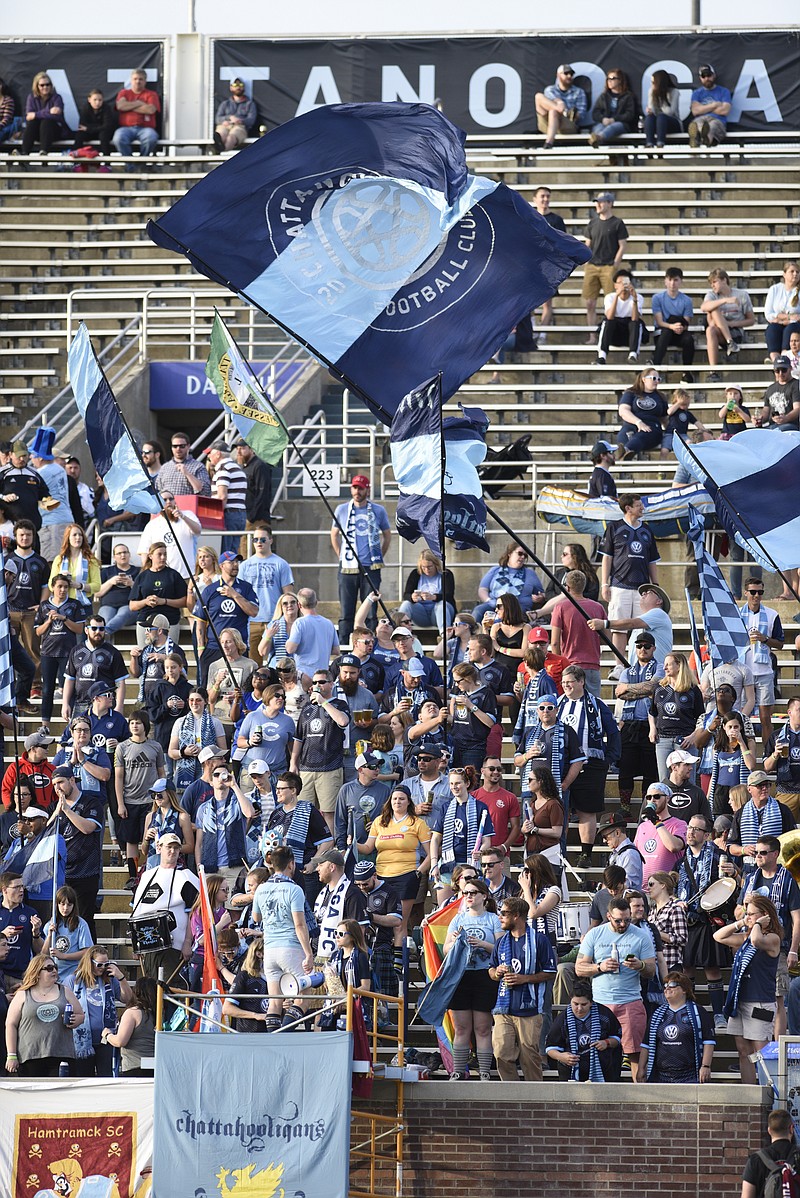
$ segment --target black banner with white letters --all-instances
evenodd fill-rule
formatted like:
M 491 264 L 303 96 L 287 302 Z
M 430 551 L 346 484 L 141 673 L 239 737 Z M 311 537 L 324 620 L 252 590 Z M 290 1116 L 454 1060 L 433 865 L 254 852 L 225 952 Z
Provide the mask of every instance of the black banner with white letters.
M 729 124 L 744 129 L 780 131 L 781 126 L 796 129 L 800 123 L 800 88 L 796 87 L 800 33 L 793 31 L 558 35 L 408 39 L 304 40 L 216 39 L 213 44 L 214 104 L 227 97 L 229 80 L 239 74 L 258 105 L 260 122 L 271 128 L 318 105 L 342 102 L 439 100 L 446 115 L 470 134 L 535 132 L 534 94 L 553 82 L 558 64 L 572 63 L 592 105 L 603 86 L 606 71 L 613 66 L 623 67 L 644 104 L 652 71 L 665 68 L 681 88 L 681 117 L 688 116 L 691 88 L 698 86 L 697 67 L 711 62 L 719 80 L 734 96 Z

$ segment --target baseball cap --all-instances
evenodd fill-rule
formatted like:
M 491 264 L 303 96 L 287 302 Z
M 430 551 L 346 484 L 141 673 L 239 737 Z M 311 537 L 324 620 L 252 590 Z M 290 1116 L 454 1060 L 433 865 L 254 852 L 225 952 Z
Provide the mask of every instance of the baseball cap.
M 364 859 L 358 862 L 355 866 L 353 872 L 353 878 L 356 882 L 368 880 L 376 874 L 376 867 L 373 861 Z
M 417 755 L 423 753 L 439 759 L 442 755 L 442 744 L 432 741 L 422 740 L 419 744 L 417 750 Z
M 773 370 L 780 368 L 791 370 L 791 363 L 789 358 L 785 355 L 781 354 L 773 360 Z M 8 561 L 6 564 L 6 568 L 8 568 Z
M 653 635 L 646 631 L 642 631 L 636 636 L 634 644 L 639 645 L 655 646 L 655 639 Z
M 199 762 L 204 763 L 213 758 L 225 758 L 227 755 L 227 751 L 222 749 L 215 745 L 211 745 L 203 747 L 198 756 Z
M 649 591 L 653 592 L 661 598 L 663 612 L 667 613 L 670 611 L 671 603 L 669 596 L 663 588 L 651 582 L 649 582 L 641 585 L 638 589 L 639 594 L 642 595 Z
M 413 677 L 420 678 L 425 676 L 425 670 L 421 662 L 418 658 L 412 658 L 407 662 L 402 664 L 401 669 Z
M 219 555 L 219 563 L 234 561 L 242 561 L 243 559 L 242 555 L 229 551 L 227 551 Z
M 324 850 L 316 855 L 309 864 L 310 868 L 317 868 L 320 864 L 327 863 L 332 863 L 340 868 L 344 869 L 344 856 L 339 850 L 332 848 Z
M 25 739 L 24 744 L 25 751 L 37 747 L 48 747 L 55 742 L 55 738 L 42 732 L 36 732 L 31 734 Z
M 352 476 L 350 485 L 369 489 L 370 485 L 370 480 L 366 475 L 360 474 Z
M 531 629 L 528 635 L 528 642 L 532 644 L 549 642 L 550 639 L 550 635 L 547 629 L 543 627 L 536 627 Z
M 22 814 L 22 819 L 42 819 L 47 820 L 49 817 L 48 813 L 42 809 L 34 806 L 32 806 L 25 809 Z
M 256 775 L 261 775 L 269 772 L 269 766 L 265 760 L 259 758 L 251 760 L 247 767 L 248 772 L 251 776 Z
M 769 777 L 767 773 L 762 770 L 755 770 L 748 775 L 747 782 L 748 785 L 754 785 L 769 781 Z
M 157 778 L 149 788 L 150 793 L 162 793 L 167 790 L 168 786 L 167 780 L 164 778 Z
M 170 625 L 168 617 L 162 613 L 158 613 L 152 617 L 148 624 L 149 627 L 165 630 L 169 629 Z
M 372 769 L 378 769 L 380 766 L 380 760 L 371 753 L 360 753 L 355 760 L 355 767 L 358 769 L 365 767 Z
M 413 636 L 412 630 L 405 626 L 401 626 L 394 629 L 390 639 L 400 636 L 412 638 Z
M 698 762 L 700 757 L 682 749 L 678 749 L 669 754 L 666 759 L 667 768 L 670 768 L 677 764 L 692 764 Z
M 88 697 L 90 701 L 106 695 L 115 695 L 114 687 L 106 683 L 100 682 L 96 682 L 89 688 Z
M 214 442 L 207 448 L 203 451 L 204 455 L 216 450 L 221 452 L 228 453 L 228 446 L 224 440 L 219 439 Z
M 613 203 L 615 202 L 615 194 L 609 191 L 603 191 L 596 194 L 593 198 L 593 202 L 606 201 Z
M 716 71 L 713 65 L 707 63 L 700 66 L 698 70 L 698 75 L 701 76 L 705 74 L 712 74 L 716 75 Z
M 69 766 L 63 765 L 55 769 L 52 775 L 53 779 L 60 778 L 73 778 L 73 774 L 72 770 Z
M 163 834 L 156 842 L 157 846 L 158 847 L 169 844 L 174 844 L 181 845 L 182 841 L 180 837 L 173 832 L 169 831 Z
M 714 820 L 713 827 L 714 831 L 718 833 L 729 830 L 732 826 L 732 819 L 725 815 L 720 815 Z
M 652 783 L 648 788 L 645 798 L 653 794 L 664 795 L 671 797 L 673 793 L 670 787 L 664 783 L 656 782 L 658 783 Z
M 615 452 L 615 447 L 609 442 L 605 440 L 598 440 L 592 447 L 590 455 L 593 460 L 607 453 L 614 454 Z
M 362 666 L 362 662 L 355 654 L 345 653 L 340 658 L 338 663 L 339 667 L 344 666 L 352 666 L 360 669 Z
M 237 77 L 230 81 L 229 88 L 231 91 L 235 88 L 243 88 L 245 85 L 242 79 Z
M 571 64 L 565 63 L 567 64 L 562 64 L 557 67 L 557 73 L 575 73 L 574 69 Z

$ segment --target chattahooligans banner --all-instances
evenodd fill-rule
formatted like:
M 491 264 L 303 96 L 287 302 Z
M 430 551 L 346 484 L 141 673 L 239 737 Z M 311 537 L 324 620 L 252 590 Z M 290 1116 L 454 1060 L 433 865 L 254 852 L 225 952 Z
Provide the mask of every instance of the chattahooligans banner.
M 0 1081 L 0 1193 L 7 1198 L 142 1198 L 149 1193 L 149 1170 L 152 1157 L 153 1121 L 153 1081 L 148 1079 L 90 1079 L 84 1080 Z
M 155 1103 L 156 1111 L 152 1189 L 153 1198 L 196 1198 L 197 1194 L 227 1198 L 280 1198 L 301 1193 L 307 1198 L 346 1198 L 348 1188 L 352 1037 L 343 1031 L 323 1034 L 295 1033 L 289 1036 L 243 1034 L 198 1036 L 162 1035 L 157 1038 Z
M 645 102 L 653 70 L 666 69 L 680 87 L 680 116 L 687 118 L 692 87 L 698 86 L 697 67 L 710 61 L 717 69 L 718 81 L 732 92 L 731 127 L 762 130 L 796 129 L 800 118 L 800 88 L 796 87 L 800 31 L 786 31 L 706 32 L 567 34 L 495 37 L 327 39 L 311 40 L 218 39 L 213 42 L 214 105 L 229 97 L 229 79 L 239 75 L 259 107 L 259 123 L 270 129 L 323 104 L 390 101 L 440 103 L 445 116 L 469 133 L 536 131 L 535 94 L 554 81 L 557 65 L 568 62 L 575 66 L 577 83 L 587 91 L 590 109 L 604 85 L 606 69 L 619 65 L 628 73 L 633 88 Z

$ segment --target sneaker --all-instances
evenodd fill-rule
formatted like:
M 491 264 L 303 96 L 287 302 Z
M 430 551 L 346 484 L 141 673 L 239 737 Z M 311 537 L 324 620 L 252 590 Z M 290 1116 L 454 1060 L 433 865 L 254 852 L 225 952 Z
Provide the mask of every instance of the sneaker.
M 735 341 L 731 340 L 732 341 L 727 342 L 726 350 L 727 356 L 731 357 L 739 353 L 739 345 Z
M 30 699 L 36 701 L 41 701 L 42 694 L 41 687 L 34 685 L 31 690 Z
M 488 1082 L 492 1081 L 492 1075 L 490 1071 L 481 1071 L 479 1075 L 479 1080 L 484 1082 Z
M 619 681 L 622 671 L 624 667 L 620 665 L 617 665 L 610 671 L 608 676 L 608 680 L 613 681 Z
M 136 891 L 138 885 L 138 881 L 136 877 L 133 877 L 128 879 L 125 883 L 123 888 L 127 891 L 134 892 Z
M 599 135 L 593 132 L 589 137 L 588 140 L 590 146 L 597 148 L 601 143 L 601 140 Z
M 449 1081 L 465 1081 L 465 1074 L 458 1072 L 454 1072 L 450 1074 Z
M 691 148 L 698 148 L 700 144 L 700 132 L 696 121 L 691 121 L 688 128 L 689 144 Z
M 223 141 L 221 135 L 215 131 L 213 135 L 213 140 L 216 153 L 222 153 L 225 149 Z
M 633 363 L 638 362 L 639 358 L 638 352 L 633 351 L 628 354 L 628 361 Z
M 710 131 L 708 123 L 704 122 L 700 129 L 699 134 L 701 143 L 705 145 L 710 146 L 712 143 L 710 136 Z
M 592 855 L 583 851 L 579 856 L 576 863 L 576 868 L 579 870 L 587 870 L 591 868 L 592 864 Z
M 715 1031 L 727 1031 L 728 1023 L 727 1018 L 721 1013 L 714 1015 L 714 1027 Z
M 643 149 L 644 148 L 654 148 L 654 143 L 649 141 L 645 141 Z
M 722 381 L 722 377 L 720 373 L 716 371 L 713 371 L 707 374 L 707 382 L 717 383 Z
M 763 364 L 771 367 L 773 364 L 773 358 L 768 355 L 763 359 Z
M 543 144 L 543 150 L 552 150 L 554 147 L 554 141 L 545 141 Z
M 595 360 L 595 365 L 606 365 L 606 356 L 598 354 Z
M 695 378 L 694 374 L 690 371 L 684 371 L 680 379 L 681 383 L 692 384 L 695 382 Z

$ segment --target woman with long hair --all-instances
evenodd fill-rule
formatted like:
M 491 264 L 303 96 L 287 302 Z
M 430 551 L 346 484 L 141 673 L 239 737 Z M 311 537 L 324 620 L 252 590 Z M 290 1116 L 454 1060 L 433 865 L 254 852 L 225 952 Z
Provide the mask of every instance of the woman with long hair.
M 22 155 L 28 155 L 38 140 L 42 154 L 48 154 L 55 143 L 63 138 L 69 130 L 64 117 L 64 102 L 61 96 L 54 88 L 50 74 L 46 71 L 39 71 L 33 78 L 31 90 L 26 99 L 21 151 Z
M 263 1033 L 267 1031 L 267 1018 L 265 997 L 267 993 L 267 985 L 263 970 L 264 946 L 263 936 L 259 936 L 252 940 L 233 980 L 230 990 L 223 1003 L 222 1014 L 231 1018 L 231 1025 L 235 1031 Z
M 513 677 L 525 655 L 527 647 L 527 636 L 531 627 L 516 596 L 505 593 L 497 598 L 493 617 L 489 620 L 489 612 L 484 620 L 494 648 L 494 657 L 498 664 L 507 668 Z
M 193 687 L 188 696 L 188 713 L 174 725 L 168 752 L 170 758 L 176 763 L 173 774 L 175 789 L 180 792 L 199 777 L 202 771 L 198 758 L 202 748 L 215 745 L 227 756 L 227 742 L 221 721 L 208 712 L 206 688 Z
M 701 691 L 691 670 L 685 654 L 673 651 L 664 657 L 664 677 L 659 679 L 651 701 L 650 712 L 648 717 L 650 729 L 649 740 L 655 745 L 659 777 L 664 778 L 668 775 L 667 759 L 675 749 L 691 750 L 695 746 L 694 734 L 698 717 L 704 713 L 705 706 Z M 694 782 L 695 764 L 690 780 Z
M 444 635 L 437 643 L 433 651 L 433 658 L 438 661 L 445 661 L 448 666 L 450 677 L 453 667 L 468 659 L 468 647 L 469 641 L 476 631 L 480 631 L 480 627 L 477 621 L 469 612 L 459 612 L 455 616 L 450 626 L 445 629 Z
M 194 575 L 188 580 L 186 603 L 188 610 L 192 645 L 196 656 L 198 652 L 198 623 L 205 623 L 205 619 L 199 599 L 207 587 L 218 583 L 221 577 L 217 552 L 209 545 L 200 545 L 197 550 Z
M 430 549 L 422 549 L 419 554 L 416 568 L 410 572 L 406 580 L 403 600 L 399 606 L 399 610 L 412 618 L 414 624 L 420 627 L 438 627 L 440 634 L 444 627 L 452 623 L 455 611 L 454 591 L 455 587 L 452 571 L 447 570 L 442 574 L 442 561 Z M 443 593 L 446 613 L 443 609 Z
M 16 116 L 16 103 L 13 95 L 5 80 L 0 78 L 0 143 L 15 135 L 22 127 L 23 123 L 22 118 Z
M 190 816 L 182 807 L 173 788 L 168 786 L 151 790 L 152 806 L 145 818 L 144 829 L 141 847 L 146 854 L 146 869 L 154 869 L 160 864 L 160 856 L 156 847 L 160 838 L 169 831 L 181 837 L 182 842 L 180 852 L 185 857 L 193 853 L 195 840 Z
M 659 447 L 663 436 L 663 423 L 666 419 L 669 406 L 668 401 L 658 390 L 661 377 L 656 366 L 647 366 L 636 377 L 632 386 L 621 395 L 618 407 L 621 427 L 617 435 L 618 449 L 617 460 L 620 461 L 627 457 Z
M 668 134 L 680 132 L 682 127 L 679 112 L 680 92 L 670 74 L 664 70 L 656 70 L 651 77 L 651 83 L 648 94 L 644 123 L 645 147 L 663 149 L 665 145 Z
M 73 1076 L 111 1077 L 113 1073 L 113 1050 L 101 1041 L 103 1029 L 116 1031 L 118 1025 L 116 1006 L 117 1001 L 130 1002 L 133 992 L 127 980 L 115 963 L 111 962 L 107 948 L 102 945 L 92 945 L 83 952 L 77 967 L 66 983 L 73 991 L 87 1015 L 85 1022 L 73 1031 L 75 1058 L 69 1069 Z
M 730 788 L 747 784 L 748 774 L 756 769 L 755 738 L 748 738 L 743 715 L 737 711 L 730 711 L 717 729 L 712 748 L 711 771 L 707 795 L 714 817 L 722 814 L 732 816 L 733 812 L 729 802 Z
M 768 289 L 765 300 L 764 313 L 767 324 L 765 333 L 769 357 L 773 362 L 776 357 L 788 350 L 792 333 L 800 333 L 800 268 L 795 260 L 787 260 L 782 266 L 782 281 L 774 284 Z
M 192 937 L 192 951 L 189 970 L 189 989 L 196 992 L 201 987 L 206 947 L 202 919 L 202 897 L 199 893 L 190 911 L 190 926 Z M 221 873 L 206 874 L 206 882 L 209 904 L 215 931 L 221 931 L 229 926 L 233 920 L 231 914 L 226 908 L 230 892 L 230 884 Z
M 479 604 L 473 609 L 472 614 L 476 621 L 482 621 L 487 612 L 493 611 L 496 599 L 503 594 L 514 595 L 523 613 L 532 608 L 537 608 L 544 601 L 544 588 L 535 570 L 528 563 L 528 552 L 514 541 L 510 541 L 500 556 L 497 565 L 490 568 L 480 581 L 478 589 Z
M 102 1034 L 102 1042 L 121 1049 L 121 1074 L 127 1077 L 154 1077 L 154 1069 L 143 1067 L 142 1060 L 154 1058 L 158 984 L 151 977 L 139 977 L 134 984 L 132 996 L 121 1018 L 116 1032 L 104 1030 Z
M 86 617 L 85 610 L 80 601 L 69 597 L 71 579 L 63 574 L 56 574 L 50 578 L 51 597 L 40 603 L 34 618 L 34 631 L 40 642 L 40 666 L 42 682 L 41 716 L 43 732 L 49 733 L 49 724 L 52 714 L 55 688 L 59 672 L 65 668 L 67 659 L 83 631 Z
M 481 1080 L 490 1080 L 492 1055 L 492 1010 L 497 1000 L 497 985 L 488 974 L 495 943 L 503 935 L 494 900 L 490 896 L 487 884 L 480 878 L 466 883 L 462 892 L 465 910 L 456 914 L 449 926 L 443 949 L 445 957 L 451 950 L 457 937 L 463 932 L 469 946 L 469 955 L 465 970 L 450 1001 L 454 1027 L 452 1081 L 464 1080 L 472 1041 L 474 1036 Z
M 56 576 L 63 575 L 70 579 L 69 597 L 80 602 L 87 614 L 91 614 L 92 606 L 92 597 L 101 585 L 100 565 L 93 553 L 87 536 L 83 528 L 77 524 L 69 524 L 65 530 L 59 552 L 54 559 L 51 566 L 49 581 L 50 589 Z
M 599 581 L 595 568 L 590 561 L 584 547 L 578 543 L 567 543 L 561 550 L 560 564 L 556 566 L 553 572 L 555 578 L 562 584 L 567 573 L 572 570 L 579 570 L 584 574 L 586 581 L 584 597 L 595 601 L 599 599 Z M 537 621 L 541 623 L 549 623 L 543 618 L 550 613 L 558 602 L 563 598 L 563 593 L 551 580 L 546 587 L 546 603 L 536 611 Z
M 526 854 L 539 854 L 547 860 L 560 879 L 561 872 L 560 858 L 561 840 L 564 833 L 565 812 L 553 774 L 548 767 L 534 767 L 529 774 L 530 799 L 526 799 L 523 804 L 524 816 L 521 829 L 526 838 L 525 847 Z
M 673 970 L 682 968 L 684 950 L 688 940 L 688 928 L 685 907 L 675 896 L 678 874 L 663 871 L 657 871 L 650 875 L 647 883 L 649 900 L 651 905 L 651 920 L 660 932 L 664 949 L 665 961 L 668 969 Z
M 274 665 L 278 660 L 287 656 L 285 647 L 290 638 L 292 629 L 300 614 L 297 595 L 292 592 L 285 592 L 278 600 L 273 618 L 266 626 L 258 647 L 258 652 L 269 665 Z
M 209 707 L 215 714 L 218 705 L 220 718 L 235 721 L 240 713 L 242 696 L 250 687 L 250 680 L 257 667 L 257 663 L 247 655 L 247 647 L 243 638 L 236 628 L 226 628 L 220 633 L 219 642 L 221 654 L 211 662 L 208 673 Z
M 639 1056 L 639 1067 L 635 1078 L 636 1082 L 701 1084 L 710 1082 L 712 1061 L 715 1045 L 715 1037 L 709 1013 L 696 1002 L 691 980 L 683 972 L 673 969 L 664 978 L 664 1001 L 650 1015 L 647 1034 Z
M 594 125 L 588 140 L 591 146 L 597 147 L 605 144 L 637 129 L 640 109 L 635 93 L 631 89 L 627 74 L 620 67 L 611 67 L 607 73 L 604 91 L 600 93 L 593 107 L 591 115 Z
M 32 958 L 26 969 L 19 987 L 11 999 L 6 1016 L 6 1072 L 27 1077 L 58 1077 L 61 1060 L 72 1060 L 75 1055 L 72 1031 L 84 1023 L 85 1014 L 73 990 L 58 982 L 58 966 L 51 956 L 43 954 Z M 67 1016 L 66 1006 L 72 1007 L 71 1015 Z
M 772 1040 L 776 1010 L 776 983 L 783 931 L 776 909 L 770 899 L 759 895 L 749 895 L 744 905 L 744 915 L 714 933 L 714 939 L 735 952 L 726 1002 L 722 1012 L 728 1019 L 728 1032 L 734 1035 L 738 1052 L 741 1079 L 744 1084 L 757 1085 L 756 1071 L 750 1057 Z
M 395 947 L 401 949 L 408 934 L 408 922 L 419 889 L 420 879 L 427 876 L 430 868 L 430 849 L 431 831 L 423 819 L 418 816 L 408 786 L 400 784 L 394 786 L 379 815 L 372 823 L 366 841 L 357 845 L 358 851 L 366 856 L 376 852 L 375 862 L 378 876 L 387 882 L 401 901 L 402 923 L 395 928 L 394 936 Z
M 137 615 L 137 645 L 144 649 L 147 629 L 152 616 L 158 612 L 165 615 L 170 622 L 169 635 L 177 644 L 182 609 L 186 606 L 187 584 L 178 572 L 167 564 L 167 549 L 164 541 L 152 543 L 142 562 L 142 568 L 133 585 L 129 606 Z
M 175 722 L 188 712 L 188 699 L 191 687 L 187 677 L 183 660 L 177 653 L 167 654 L 164 660 L 164 676 L 146 696 L 145 702 L 152 724 L 152 736 L 160 745 L 167 756 Z M 172 765 L 168 758 L 168 776 L 171 780 Z
M 80 917 L 77 895 L 72 887 L 65 885 L 58 888 L 56 895 L 57 918 L 54 925 L 52 920 L 48 921 L 43 928 L 44 943 L 42 952 L 51 956 L 57 962 L 59 982 L 64 983 L 75 968 L 84 951 L 92 945 L 92 937 L 87 922 Z
M 529 920 L 536 920 L 537 930 L 548 936 L 554 948 L 556 944 L 558 920 L 558 909 L 562 901 L 562 892 L 560 882 L 553 865 L 541 853 L 534 853 L 526 857 L 519 879 L 522 896 L 529 905 Z

